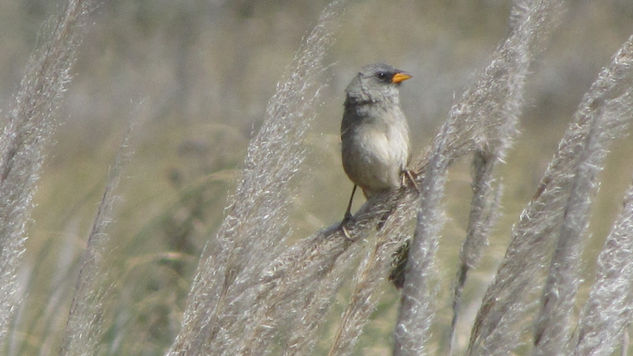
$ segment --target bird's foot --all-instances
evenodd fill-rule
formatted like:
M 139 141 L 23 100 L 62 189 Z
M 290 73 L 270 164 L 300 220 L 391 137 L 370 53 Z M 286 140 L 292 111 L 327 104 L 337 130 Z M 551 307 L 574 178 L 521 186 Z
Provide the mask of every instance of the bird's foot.
M 346 239 L 351 240 L 353 240 L 349 232 L 345 226 L 347 223 L 353 219 L 351 213 L 347 212 L 346 213 L 344 217 L 339 226 L 339 227 L 341 230 Z
M 406 186 L 406 181 L 408 180 L 419 195 L 420 191 L 420 190 L 415 180 L 415 173 L 412 171 L 407 169 L 403 171 L 403 185 Z
M 346 239 L 351 241 L 353 240 L 349 232 L 345 226 L 341 224 L 340 227 L 344 236 Z

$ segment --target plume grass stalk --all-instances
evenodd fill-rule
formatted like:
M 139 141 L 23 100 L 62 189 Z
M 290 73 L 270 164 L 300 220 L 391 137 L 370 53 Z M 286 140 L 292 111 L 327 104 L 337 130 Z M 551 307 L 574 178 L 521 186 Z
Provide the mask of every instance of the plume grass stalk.
M 379 233 L 382 238 L 377 238 L 376 243 L 370 250 L 357 270 L 354 276 L 354 288 L 337 330 L 335 339 L 330 348 L 329 355 L 345 355 L 351 353 L 378 300 L 379 295 L 376 291 L 389 272 L 393 254 L 410 232 L 405 227 L 412 217 L 414 212 L 411 208 L 419 198 L 413 188 L 406 190 L 393 197 L 382 197 L 383 201 L 373 207 L 377 211 L 371 215 L 375 216 L 373 228 L 380 217 L 390 211 L 386 209 L 378 209 L 383 204 L 395 204 L 396 208 L 385 222 L 382 229 Z M 417 172 L 426 172 L 426 163 L 423 168 L 419 168 Z M 359 248 L 356 243 L 353 248 Z M 364 213 L 356 215 L 362 217 Z M 369 234 L 370 230 L 363 233 Z
M 348 249 L 344 255 L 340 257 L 340 262 L 335 264 L 319 284 L 317 288 L 305 298 L 300 299 L 300 304 L 294 308 L 297 314 L 302 316 L 295 318 L 291 328 L 291 335 L 287 345 L 284 351 L 284 355 L 307 355 L 311 353 L 318 339 L 317 335 L 318 329 L 326 320 L 326 315 L 337 292 L 345 281 L 345 277 L 352 266 L 356 266 L 357 255 L 364 249 Z
M 578 338 L 575 348 L 575 354 L 611 355 L 616 348 L 618 342 L 623 339 L 622 352 L 623 356 L 628 350 L 626 328 L 630 323 L 633 312 L 633 281 L 630 277 L 633 272 L 633 184 L 625 194 L 622 209 L 615 221 L 612 229 L 605 241 L 597 261 L 597 275 L 581 314 L 578 324 Z
M 429 168 L 422 180 L 420 206 L 417 212 L 417 222 L 414 236 L 410 244 L 408 258 L 405 270 L 405 277 L 398 317 L 394 333 L 394 347 L 393 352 L 394 356 L 409 355 L 421 355 L 426 354 L 425 347 L 430 337 L 430 328 L 434 314 L 433 296 L 434 291 L 429 282 L 430 277 L 433 272 L 434 259 L 439 243 L 439 236 L 445 220 L 443 205 L 444 192 L 450 157 L 442 154 L 446 141 L 440 141 L 430 161 Z M 441 137 L 447 140 L 450 125 L 445 125 Z
M 525 316 L 529 306 L 533 305 L 535 286 L 540 276 L 543 276 L 549 250 L 563 222 L 564 210 L 569 198 L 574 176 L 580 163 L 580 152 L 591 130 L 591 119 L 603 110 L 609 98 L 617 97 L 627 90 L 627 86 L 631 62 L 631 37 L 614 57 L 610 65 L 603 69 L 584 97 L 575 116 L 560 143 L 556 152 L 539 184 L 536 193 L 521 214 L 518 222 L 514 225 L 510 244 L 495 276 L 494 280 L 487 290 L 475 320 L 469 344 L 468 355 L 506 355 L 519 344 L 520 337 L 526 329 Z
M 473 194 L 466 233 L 466 237 L 461 247 L 459 256 L 460 264 L 454 286 L 452 308 L 453 312 L 448 339 L 450 356 L 456 347 L 455 332 L 461 308 L 462 294 L 469 270 L 476 267 L 479 262 L 484 249 L 488 244 L 488 237 L 501 212 L 499 206 L 502 190 L 501 184 L 497 182 L 494 174 L 495 168 L 499 160 L 498 155 L 504 156 L 504 149 L 496 152 L 487 152 L 479 151 L 475 153 L 472 164 L 473 174 L 473 180 L 472 184 Z
M 8 325 L 18 302 L 16 295 L 16 272 L 24 252 L 26 227 L 33 207 L 32 199 L 37 186 L 41 167 L 45 157 L 45 149 L 50 142 L 56 126 L 55 113 L 71 80 L 70 69 L 75 61 L 94 2 L 86 0 L 69 0 L 62 12 L 50 22 L 51 26 L 44 26 L 41 31 L 44 39 L 39 47 L 34 51 L 26 65 L 25 73 L 15 96 L 14 103 L 0 135 L 0 347 L 5 341 Z
M 591 119 L 590 130 L 580 154 L 580 163 L 574 175 L 569 198 L 565 208 L 564 218 L 552 259 L 542 299 L 541 309 L 536 323 L 534 355 L 569 354 L 568 350 L 574 311 L 576 293 L 581 280 L 580 273 L 581 257 L 593 198 L 599 183 L 599 175 L 603 168 L 609 145 L 626 131 L 633 106 L 630 89 L 623 94 L 616 98 L 607 100 L 600 111 L 596 112 Z
M 214 241 L 209 241 L 205 247 L 189 295 L 181 330 L 168 354 L 212 353 L 263 353 L 272 340 L 269 334 L 277 327 L 267 323 L 266 311 L 260 310 L 261 273 L 280 252 L 289 229 L 287 225 L 287 211 L 292 191 L 289 184 L 299 171 L 305 156 L 302 144 L 304 136 L 314 116 L 310 112 L 317 102 L 322 85 L 317 84 L 324 69 L 322 62 L 324 55 L 333 42 L 333 32 L 344 2 L 335 0 L 325 8 L 312 32 L 307 36 L 289 68 L 287 76 L 278 84 L 276 92 L 268 104 L 264 121 L 258 133 L 250 142 L 241 179 L 226 211 L 226 216 Z M 244 334 L 243 338 L 234 338 L 235 334 Z
M 64 339 L 60 354 L 65 355 L 94 355 L 98 353 L 98 344 L 103 333 L 103 321 L 105 298 L 110 288 L 106 283 L 109 279 L 107 264 L 108 248 L 110 238 L 106 230 L 112 221 L 117 198 L 115 191 L 121 182 L 121 174 L 130 160 L 133 153 L 130 143 L 137 122 L 132 121 L 109 170 L 106 184 L 87 242 L 86 248 L 81 257 L 79 274 L 76 283 L 64 335 Z

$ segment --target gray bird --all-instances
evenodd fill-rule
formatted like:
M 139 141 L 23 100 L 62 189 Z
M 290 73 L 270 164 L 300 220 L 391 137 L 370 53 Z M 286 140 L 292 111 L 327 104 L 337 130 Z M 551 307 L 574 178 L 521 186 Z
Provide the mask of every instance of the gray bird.
M 381 192 L 397 189 L 404 183 L 404 178 L 408 177 L 413 182 L 413 178 L 407 168 L 410 154 L 409 149 L 409 131 L 407 121 L 400 107 L 399 100 L 399 86 L 401 82 L 410 78 L 410 74 L 386 64 L 373 64 L 363 67 L 346 88 L 346 99 L 344 105 L 344 113 L 341 126 L 342 154 L 343 167 L 347 175 L 354 185 L 344 219 L 343 224 L 351 218 L 350 211 L 356 187 L 360 187 L 367 198 Z M 341 225 L 346 236 L 350 237 L 346 229 Z

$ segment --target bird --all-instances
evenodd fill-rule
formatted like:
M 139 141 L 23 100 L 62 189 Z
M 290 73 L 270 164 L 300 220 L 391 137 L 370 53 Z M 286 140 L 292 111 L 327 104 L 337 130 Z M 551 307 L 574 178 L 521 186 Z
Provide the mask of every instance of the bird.
M 411 78 L 411 74 L 384 63 L 365 65 L 353 78 L 345 90 L 346 95 L 341 126 L 341 145 L 342 163 L 345 173 L 354 185 L 346 211 L 341 225 L 344 235 L 349 238 L 349 234 L 345 227 L 346 222 L 352 219 L 351 208 L 356 188 L 360 187 L 367 199 L 377 194 L 397 189 L 406 183 L 407 177 L 418 190 L 412 174 L 407 168 L 410 157 L 409 130 L 407 120 L 400 106 L 399 89 L 402 82 Z

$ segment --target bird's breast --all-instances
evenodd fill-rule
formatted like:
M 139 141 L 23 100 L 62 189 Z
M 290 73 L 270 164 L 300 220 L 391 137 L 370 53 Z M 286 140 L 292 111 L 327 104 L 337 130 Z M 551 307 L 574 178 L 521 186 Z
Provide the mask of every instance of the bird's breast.
M 347 174 L 353 182 L 370 191 L 377 191 L 399 187 L 401 171 L 406 168 L 409 154 L 409 146 L 408 129 L 406 121 L 401 113 L 384 112 L 379 115 L 359 115 L 355 113 L 348 113 L 353 117 L 347 117 L 347 125 L 345 125 L 345 116 L 342 128 L 342 147 L 343 165 Z

